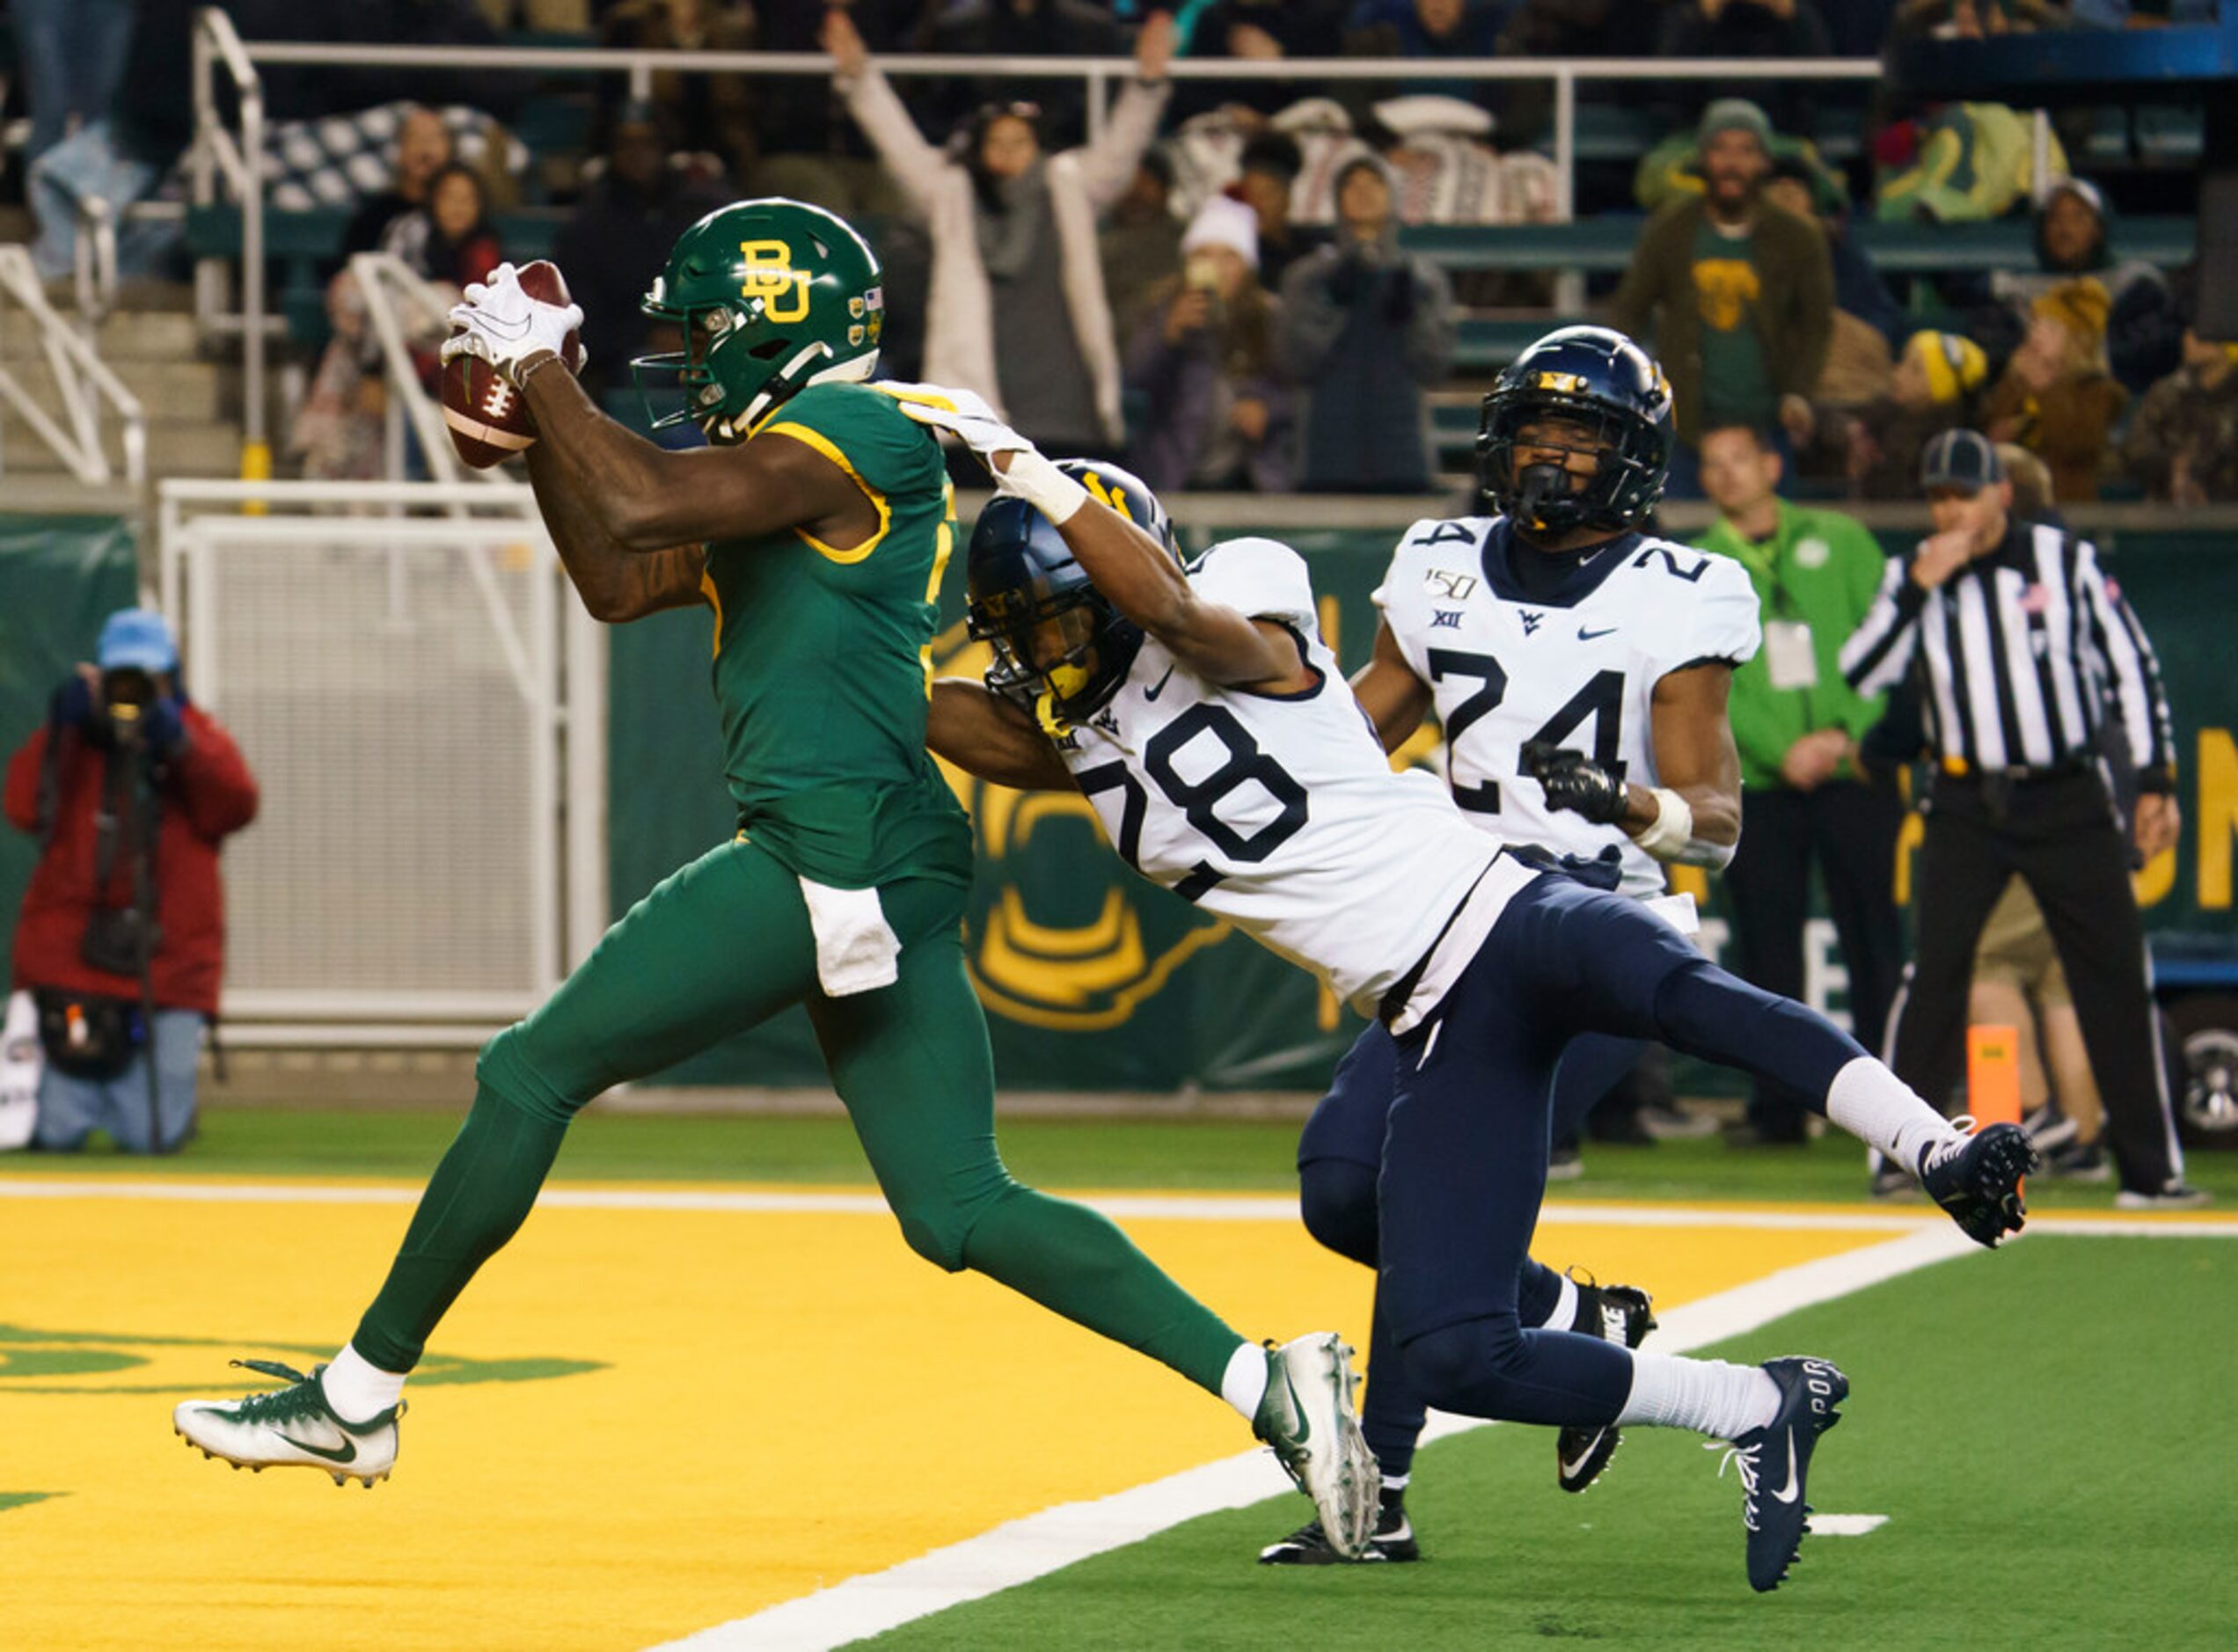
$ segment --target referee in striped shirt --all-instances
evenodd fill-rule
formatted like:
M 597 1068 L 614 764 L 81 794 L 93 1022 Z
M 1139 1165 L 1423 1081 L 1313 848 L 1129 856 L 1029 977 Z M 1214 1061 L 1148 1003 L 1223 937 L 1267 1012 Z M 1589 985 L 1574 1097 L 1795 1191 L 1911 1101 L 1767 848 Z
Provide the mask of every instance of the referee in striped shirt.
M 2101 764 L 2101 723 L 2113 719 L 2138 771 L 2134 846 L 2147 858 L 2176 844 L 2180 822 L 2174 789 L 2173 731 L 2154 655 L 2133 614 L 2098 567 L 2093 547 L 2053 528 L 2011 517 L 2012 490 L 1992 443 L 1980 433 L 1961 428 L 1939 435 L 1922 453 L 1921 479 L 1936 530 L 1907 558 L 1892 558 L 1874 603 L 1841 652 L 1842 670 L 1860 693 L 1883 693 L 1918 669 L 1935 769 L 1915 872 L 1916 954 L 1890 1020 L 1891 1065 L 1930 1100 L 1950 1095 L 1961 1075 L 1969 991 L 1978 935 L 2011 874 L 2018 873 L 2038 901 L 2068 979 L 2108 1117 L 2106 1135 L 2121 1170 L 2120 1207 L 2163 1210 L 2205 1202 L 2206 1195 L 2186 1186 L 2165 1082 L 2130 854 Z

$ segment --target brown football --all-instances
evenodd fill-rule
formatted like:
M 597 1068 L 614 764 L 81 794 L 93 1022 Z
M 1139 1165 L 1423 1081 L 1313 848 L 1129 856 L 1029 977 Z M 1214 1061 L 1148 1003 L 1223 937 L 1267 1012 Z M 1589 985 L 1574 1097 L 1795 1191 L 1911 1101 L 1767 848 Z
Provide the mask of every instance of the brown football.
M 486 469 L 523 452 L 538 438 L 534 421 L 519 393 L 486 362 L 476 356 L 460 355 L 444 365 L 441 378 L 441 401 L 453 445 L 461 461 L 472 468 Z M 572 301 L 560 272 L 551 261 L 539 259 L 520 268 L 519 281 L 530 297 L 563 306 Z M 569 369 L 579 371 L 582 359 L 579 332 L 569 333 L 565 355 Z

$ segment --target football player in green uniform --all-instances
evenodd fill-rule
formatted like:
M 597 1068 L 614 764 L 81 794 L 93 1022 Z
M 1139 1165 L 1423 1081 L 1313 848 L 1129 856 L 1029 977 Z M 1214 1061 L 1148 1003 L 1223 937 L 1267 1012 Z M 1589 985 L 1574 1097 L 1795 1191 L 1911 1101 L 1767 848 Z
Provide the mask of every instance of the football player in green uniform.
M 806 1005 L 832 1079 L 909 1245 L 945 1270 L 977 1269 L 1084 1326 L 1153 1356 L 1237 1406 L 1339 1532 L 1364 1547 L 1377 1506 L 1374 1467 L 1350 1414 L 1348 1350 L 1327 1333 L 1262 1350 L 1186 1294 L 1100 1214 L 1022 1187 L 1006 1173 L 993 1138 L 993 1072 L 984 1018 L 965 972 L 960 926 L 973 860 L 968 820 L 925 749 L 935 598 L 956 529 L 937 436 L 911 414 L 954 405 L 931 387 L 871 384 L 884 313 L 877 259 L 845 222 L 811 205 L 764 199 L 720 208 L 683 235 L 646 300 L 648 312 L 682 330 L 683 350 L 636 365 L 677 374 L 685 406 L 662 422 L 697 421 L 710 445 L 669 452 L 605 418 L 558 360 L 581 311 L 530 299 L 507 265 L 469 290 L 446 353 L 479 355 L 521 391 L 541 435 L 527 462 L 542 514 L 586 607 L 610 623 L 703 602 L 713 611 L 713 674 L 738 833 L 669 878 L 621 919 L 545 1005 L 483 1049 L 472 1112 L 435 1174 L 385 1283 L 340 1354 L 308 1375 L 251 1361 L 287 1385 L 241 1400 L 180 1404 L 174 1425 L 190 1444 L 238 1465 L 305 1465 L 371 1486 L 394 1463 L 401 1388 L 450 1303 L 525 1218 L 574 1113 L 608 1086 L 662 1069 L 795 1003 Z

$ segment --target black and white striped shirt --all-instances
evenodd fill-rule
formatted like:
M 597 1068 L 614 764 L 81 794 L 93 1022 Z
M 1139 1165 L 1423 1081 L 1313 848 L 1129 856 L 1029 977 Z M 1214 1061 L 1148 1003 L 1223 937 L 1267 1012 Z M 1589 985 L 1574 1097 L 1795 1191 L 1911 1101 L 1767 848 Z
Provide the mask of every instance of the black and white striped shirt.
M 1881 693 L 1898 683 L 1917 658 L 1924 663 L 1925 704 L 1938 757 L 1947 771 L 2052 770 L 2095 758 L 2097 729 L 2109 710 L 2117 718 L 2143 790 L 2168 790 L 2173 786 L 2174 735 L 2156 659 L 2132 611 L 2100 570 L 2093 547 L 2052 527 L 2014 520 L 1998 550 L 1971 561 L 1930 592 L 1909 577 L 1911 558 L 1891 558 L 1874 604 L 1840 653 L 1841 669 L 1860 693 Z

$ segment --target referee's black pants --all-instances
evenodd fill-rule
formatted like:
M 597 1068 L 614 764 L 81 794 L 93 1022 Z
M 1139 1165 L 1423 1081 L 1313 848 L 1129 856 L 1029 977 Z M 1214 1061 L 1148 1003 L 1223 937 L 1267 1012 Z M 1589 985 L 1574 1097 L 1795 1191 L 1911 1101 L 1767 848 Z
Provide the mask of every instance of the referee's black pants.
M 2124 1188 L 2158 1193 L 2182 1168 L 2161 1068 L 2140 920 L 2131 881 L 2128 851 L 2098 775 L 2088 771 L 2007 782 L 1945 775 L 1935 778 L 1914 872 L 1916 955 L 1894 1009 L 1893 1066 L 1899 1076 L 1938 1107 L 1945 1105 L 1963 1073 L 1970 990 L 1979 934 L 2010 875 L 2018 873 L 2036 897 L 2065 971 L 2106 1114 L 2106 1139 L 2117 1159 Z
M 1817 860 L 1847 970 L 1853 1034 L 1868 1049 L 1880 1054 L 1886 1018 L 1903 969 L 1903 936 L 1893 893 L 1895 852 L 1904 818 L 1904 807 L 1895 791 L 1850 781 L 1828 783 L 1809 792 L 1783 787 L 1750 792 L 1744 800 L 1743 829 L 1737 853 L 1723 875 L 1733 917 L 1737 975 L 1766 991 L 1802 1002 L 1805 998 L 1805 939 L 1811 860 Z M 1752 1093 L 1748 1119 L 1766 1137 L 1803 1140 L 1806 1099 L 1774 1081 L 1759 1078 Z

